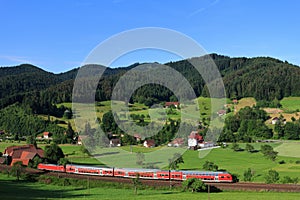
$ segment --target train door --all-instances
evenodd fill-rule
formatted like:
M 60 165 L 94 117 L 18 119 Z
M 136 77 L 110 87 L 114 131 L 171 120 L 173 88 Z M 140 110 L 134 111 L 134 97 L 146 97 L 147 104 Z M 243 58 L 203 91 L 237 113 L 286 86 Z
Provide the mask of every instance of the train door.
M 219 177 L 217 176 L 219 175 L 215 176 L 215 181 L 219 182 Z
M 182 176 L 182 180 L 186 180 L 187 179 L 186 174 L 183 174 Z
M 157 179 L 157 173 L 155 171 L 153 174 L 154 179 Z

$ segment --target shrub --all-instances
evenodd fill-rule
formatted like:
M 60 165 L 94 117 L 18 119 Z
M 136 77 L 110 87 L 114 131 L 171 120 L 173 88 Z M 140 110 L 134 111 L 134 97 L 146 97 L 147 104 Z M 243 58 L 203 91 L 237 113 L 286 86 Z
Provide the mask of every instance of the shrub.
M 253 172 L 249 167 L 248 170 L 247 169 L 244 173 L 244 181 L 246 181 L 251 182 L 253 178 L 254 174 L 254 170 Z
M 278 182 L 280 177 L 279 178 L 279 173 L 277 171 L 273 170 L 269 170 L 267 175 L 265 177 L 265 181 L 267 184 L 274 183 Z
M 182 182 L 182 186 L 184 187 L 184 190 L 189 190 L 187 191 L 191 190 L 193 192 L 203 192 L 207 191 L 207 187 L 200 179 L 192 178 L 190 179 L 188 179 Z
M 286 161 L 282 160 L 277 163 L 281 164 L 285 164 L 285 162 Z

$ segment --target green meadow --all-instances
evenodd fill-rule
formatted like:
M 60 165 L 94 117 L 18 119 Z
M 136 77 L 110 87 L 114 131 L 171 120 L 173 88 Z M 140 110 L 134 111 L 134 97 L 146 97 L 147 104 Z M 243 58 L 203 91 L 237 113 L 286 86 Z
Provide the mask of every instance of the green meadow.
M 283 98 L 280 102 L 282 106 L 282 109 L 285 111 L 289 111 L 289 112 L 298 110 L 299 112 L 300 108 L 300 97 L 287 97 Z
M 276 161 L 267 160 L 260 152 L 252 153 L 245 151 L 234 152 L 230 147 L 225 149 L 221 148 L 213 149 L 205 156 L 204 155 L 208 152 L 202 151 L 193 151 L 189 150 L 185 152 L 183 156 L 184 164 L 180 164 L 180 169 L 193 170 L 201 170 L 203 165 L 207 160 L 213 162 L 219 166 L 219 169 L 225 170 L 231 173 L 237 174 L 239 178 L 242 182 L 244 170 L 245 171 L 250 167 L 254 172 L 254 182 L 264 182 L 264 177 L 270 169 L 274 169 L 279 172 L 281 177 L 285 176 L 296 177 L 300 178 L 299 169 L 300 171 L 300 164 L 297 164 L 296 161 L 300 161 L 300 155 L 297 157 L 283 156 L 279 155 Z M 259 150 L 261 144 L 253 144 L 256 150 Z M 279 148 L 282 144 L 271 144 L 271 146 Z M 240 148 L 244 148 L 245 144 L 240 144 Z M 284 161 L 284 164 L 279 164 L 279 161 Z

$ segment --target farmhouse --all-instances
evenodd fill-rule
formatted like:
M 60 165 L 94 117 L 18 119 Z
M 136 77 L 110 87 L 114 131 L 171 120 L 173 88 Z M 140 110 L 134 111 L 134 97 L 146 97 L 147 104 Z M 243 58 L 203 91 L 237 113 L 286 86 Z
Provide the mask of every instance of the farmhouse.
M 180 104 L 179 102 L 166 102 L 165 105 L 166 108 L 171 107 L 169 106 L 173 105 L 176 107 L 174 108 L 179 108 Z
M 30 144 L 31 145 L 15 146 L 7 147 L 4 152 L 4 156 L 7 156 L 11 161 L 10 165 L 13 165 L 15 162 L 20 161 L 24 164 L 23 165 L 27 166 L 31 160 L 32 160 L 36 157 L 38 157 L 42 158 L 44 154 L 44 151 L 40 148 L 35 147 L 34 145 Z
M 220 110 L 217 112 L 218 116 L 222 116 L 226 114 L 226 110 Z
M 188 139 L 188 145 L 189 149 L 193 149 L 194 150 L 198 148 L 201 143 L 203 143 L 203 141 L 204 141 L 202 136 L 200 135 L 199 134 L 197 131 L 192 131 L 189 136 Z
M 86 135 L 79 135 L 78 138 L 77 143 L 78 145 L 82 145 L 84 141 L 88 136 Z
M 49 132 L 45 132 L 44 131 L 43 136 L 45 139 L 49 139 L 52 135 L 53 134 Z
M 281 119 L 277 117 L 274 117 L 271 122 L 271 124 L 275 124 L 280 122 L 281 121 L 282 121 L 282 123 L 286 124 L 286 120 L 284 119 L 281 120 Z
M 177 138 L 175 139 L 169 143 L 168 144 L 169 147 L 179 147 L 184 145 L 184 139 L 182 138 Z
M 141 135 L 136 133 L 136 134 L 133 135 L 133 136 L 137 142 L 141 141 L 142 138 Z
M 151 139 L 147 139 L 149 140 L 145 140 L 143 144 L 144 146 L 145 147 L 150 148 L 151 147 L 155 147 L 156 143 L 155 145 L 155 140 Z
M 117 147 L 121 146 L 121 140 L 118 138 L 112 138 L 114 139 L 110 139 L 110 141 L 108 142 L 110 142 L 109 146 L 112 147 L 114 147 L 119 146 Z
M 206 148 L 213 147 L 216 145 L 214 143 L 210 142 L 203 142 L 205 143 L 201 143 L 198 145 L 202 148 Z

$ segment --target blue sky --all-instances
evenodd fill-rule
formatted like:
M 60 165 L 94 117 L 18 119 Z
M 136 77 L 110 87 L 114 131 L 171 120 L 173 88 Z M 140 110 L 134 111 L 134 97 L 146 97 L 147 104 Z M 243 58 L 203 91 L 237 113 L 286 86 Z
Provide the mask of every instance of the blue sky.
M 276 1 L 266 0 L 198 0 L 180 1 L 172 0 L 134 0 L 88 1 L 71 0 L 57 1 L 30 1 L 0 0 L 0 66 L 11 66 L 23 63 L 31 63 L 51 72 L 63 72 L 79 66 L 92 49 L 106 39 L 115 34 L 131 29 L 145 27 L 160 27 L 172 29 L 183 33 L 197 41 L 209 53 L 217 53 L 233 57 L 240 56 L 250 57 L 259 56 L 271 56 L 300 66 L 300 1 L 294 0 L 280 0 Z M 175 56 L 164 53 L 149 51 L 141 51 L 129 55 L 116 61 L 113 66 L 125 66 L 135 62 L 157 61 L 162 63 L 179 58 Z

